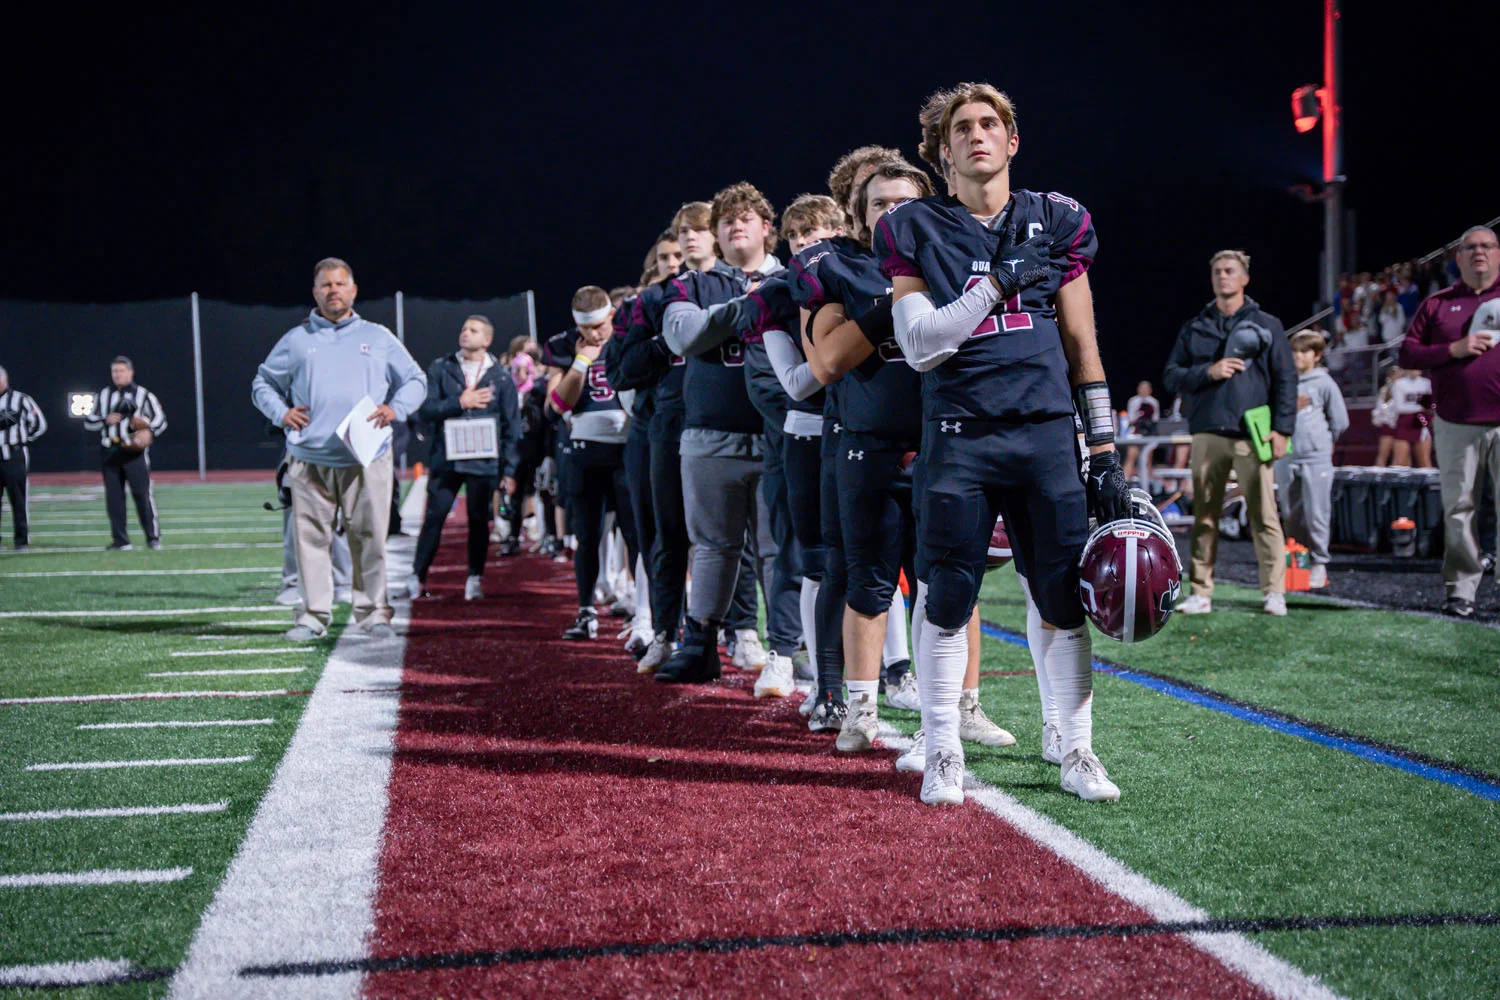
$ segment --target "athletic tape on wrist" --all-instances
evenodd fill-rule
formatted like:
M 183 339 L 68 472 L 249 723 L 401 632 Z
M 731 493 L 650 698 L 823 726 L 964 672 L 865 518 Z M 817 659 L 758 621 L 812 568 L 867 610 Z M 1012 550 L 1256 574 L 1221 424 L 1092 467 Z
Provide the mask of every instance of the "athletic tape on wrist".
M 576 325 L 580 327 L 597 324 L 607 319 L 612 311 L 612 306 L 607 305 L 602 308 L 587 312 L 572 310 L 572 314 Z
M 1076 386 L 1074 394 L 1075 404 L 1084 425 L 1085 441 L 1089 447 L 1115 443 L 1114 418 L 1107 382 L 1092 382 Z
M 571 370 L 582 374 L 586 374 L 592 365 L 592 360 L 580 354 L 576 355 L 570 366 Z

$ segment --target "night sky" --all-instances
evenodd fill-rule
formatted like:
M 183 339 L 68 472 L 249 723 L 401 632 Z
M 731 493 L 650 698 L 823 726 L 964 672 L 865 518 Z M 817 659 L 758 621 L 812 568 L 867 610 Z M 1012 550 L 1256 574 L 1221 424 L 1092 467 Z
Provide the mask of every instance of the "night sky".
M 1156 379 L 1178 325 L 1208 299 L 1207 257 L 1219 247 L 1243 247 L 1255 257 L 1250 293 L 1289 324 L 1307 315 L 1316 296 L 1322 209 L 1301 203 L 1285 189 L 1319 175 L 1318 138 L 1291 129 L 1289 91 L 1321 77 L 1321 3 L 1253 4 L 956 4 L 646 5 L 604 9 L 542 2 L 512 15 L 427 4 L 416 14 L 363 5 L 254 6 L 147 15 L 118 5 L 99 15 L 57 4 L 27 12 L 41 28 L 6 32 L 3 182 L 5 212 L 0 297 L 75 302 L 129 301 L 187 294 L 283 306 L 307 301 L 311 263 L 328 254 L 351 260 L 366 299 L 395 292 L 435 298 L 488 297 L 535 289 L 541 332 L 563 328 L 573 288 L 634 282 L 645 250 L 679 204 L 745 178 L 760 186 L 779 209 L 802 191 L 821 191 L 832 161 L 865 142 L 899 146 L 915 161 L 917 105 L 930 90 L 965 79 L 988 79 L 1016 99 L 1022 139 L 1012 184 L 1070 194 L 1091 209 L 1102 243 L 1093 274 L 1102 349 L 1118 405 L 1141 376 Z M 1498 212 L 1491 135 L 1496 84 L 1494 35 L 1455 5 L 1415 3 L 1398 19 L 1349 2 L 1344 15 L 1346 166 L 1363 267 L 1423 253 Z M 43 345 L 2 343 L 13 372 Z

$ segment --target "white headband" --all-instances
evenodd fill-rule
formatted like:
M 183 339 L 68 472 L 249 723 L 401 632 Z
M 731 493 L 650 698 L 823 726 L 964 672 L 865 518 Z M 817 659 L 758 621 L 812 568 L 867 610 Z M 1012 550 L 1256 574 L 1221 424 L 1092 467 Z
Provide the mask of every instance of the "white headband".
M 597 324 L 608 318 L 613 309 L 612 305 L 607 305 L 599 309 L 589 312 L 582 312 L 576 309 L 572 310 L 572 315 L 576 325 L 580 327 Z

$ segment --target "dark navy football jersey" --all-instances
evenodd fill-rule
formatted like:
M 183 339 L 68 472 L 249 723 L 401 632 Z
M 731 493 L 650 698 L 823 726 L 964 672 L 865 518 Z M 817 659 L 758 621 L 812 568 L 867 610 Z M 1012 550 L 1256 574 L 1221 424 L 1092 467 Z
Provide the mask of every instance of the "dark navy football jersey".
M 1038 420 L 1074 412 L 1068 368 L 1057 323 L 1056 298 L 1060 288 L 1090 268 L 1098 245 L 1089 211 L 1067 195 L 1017 190 L 993 228 L 984 227 L 958 200 L 940 195 L 896 205 L 875 224 L 874 249 L 886 276 L 914 276 L 927 282 L 934 305 L 944 307 L 988 275 L 1005 225 L 1017 223 L 1021 240 L 1041 232 L 1051 237 L 1053 267 L 1047 279 L 1004 302 L 984 318 L 954 356 L 927 373 L 923 381 L 925 419 L 959 419 Z
M 761 333 L 755 332 L 728 339 L 700 355 L 687 359 L 683 388 L 686 428 L 701 428 L 737 433 L 758 434 L 764 431 L 764 419 L 751 401 L 743 371 L 745 340 L 761 341 Z M 702 309 L 728 301 L 748 292 L 749 280 L 744 273 L 720 261 L 710 271 L 686 271 L 666 282 L 665 306 L 685 301 Z
M 903 441 L 918 441 L 922 416 L 921 375 L 908 365 L 895 339 L 893 326 L 887 320 L 875 351 L 841 382 L 839 410 L 845 430 Z M 848 318 L 857 320 L 879 304 L 888 303 L 892 288 L 873 253 L 855 240 L 838 238 L 809 245 L 793 260 L 792 269 L 804 307 L 814 313 L 827 302 L 839 302 Z
M 571 411 L 575 417 L 588 412 L 623 409 L 616 393 L 609 383 L 602 353 L 591 364 L 585 376 L 585 384 Z M 566 371 L 572 364 L 577 352 L 577 344 L 580 334 L 576 327 L 553 336 L 547 340 L 543 350 L 543 363 Z
M 778 330 L 787 333 L 799 351 L 801 334 L 800 315 L 789 285 L 788 272 L 783 271 L 769 278 L 750 294 L 760 304 L 760 316 L 750 336 L 746 338 L 746 358 L 745 373 L 752 400 L 765 418 L 779 428 L 784 425 L 787 409 L 817 414 L 823 411 L 824 393 L 820 391 L 803 400 L 793 400 L 786 393 L 771 364 L 763 343 L 765 331 Z
M 685 360 L 671 352 L 661 336 L 667 282 L 659 282 L 644 289 L 631 308 L 625 341 L 622 347 L 620 366 L 630 382 L 638 385 L 655 384 L 655 408 L 650 427 L 651 440 L 674 441 L 680 438 L 685 413 L 682 391 Z

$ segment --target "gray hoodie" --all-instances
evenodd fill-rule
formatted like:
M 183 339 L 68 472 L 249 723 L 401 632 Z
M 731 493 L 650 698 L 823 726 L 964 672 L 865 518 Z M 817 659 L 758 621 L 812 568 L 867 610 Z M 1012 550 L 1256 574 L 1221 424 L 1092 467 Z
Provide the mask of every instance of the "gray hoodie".
M 1297 390 L 1299 406 L 1293 438 L 1292 461 L 1331 461 L 1334 442 L 1349 427 L 1349 420 L 1341 391 L 1326 368 L 1315 367 L 1308 372 L 1298 376 Z M 1308 403 L 1301 405 L 1301 397 L 1307 397 Z

